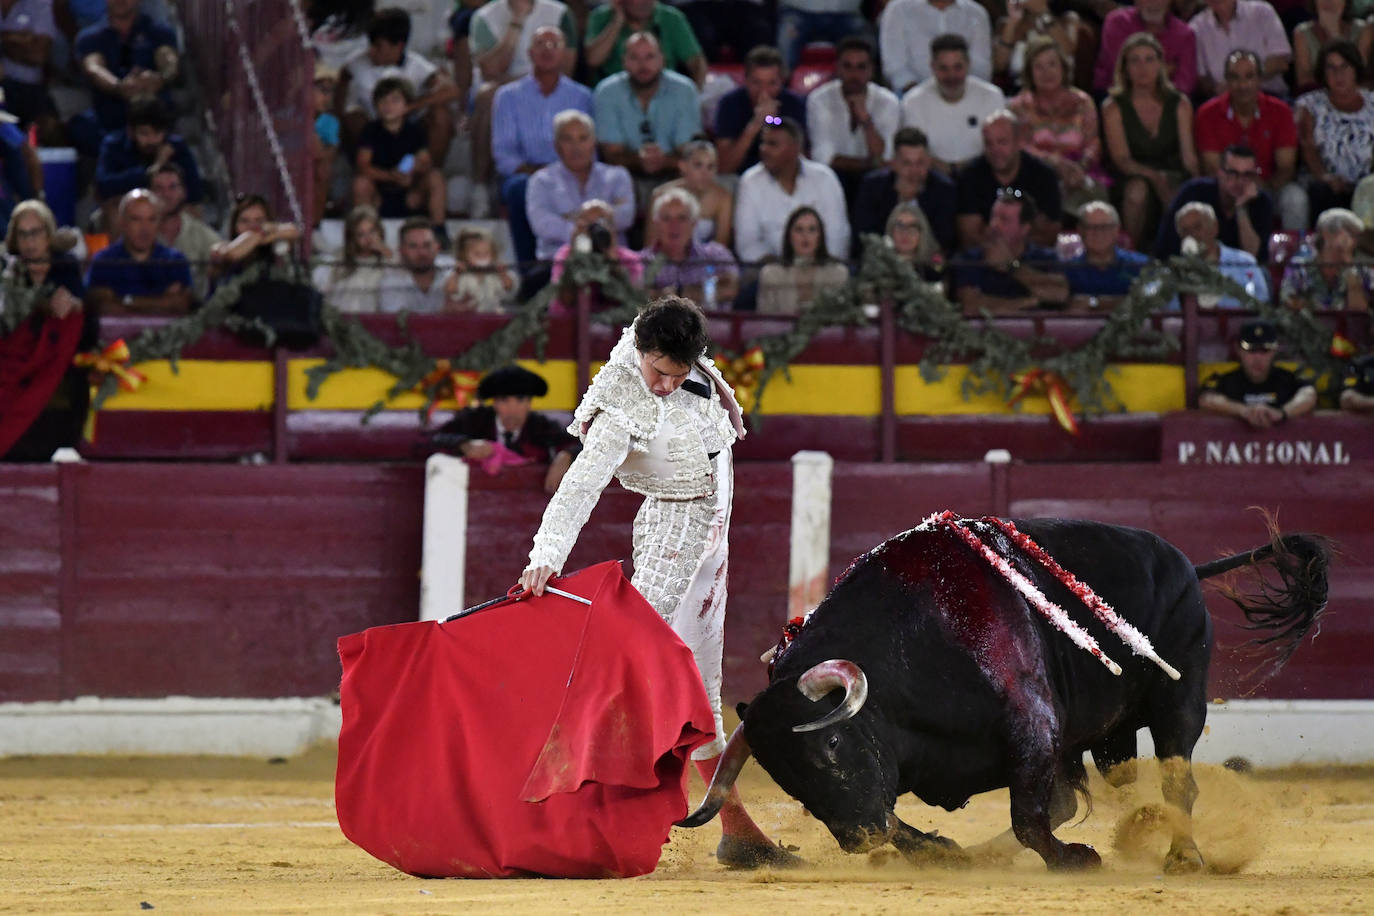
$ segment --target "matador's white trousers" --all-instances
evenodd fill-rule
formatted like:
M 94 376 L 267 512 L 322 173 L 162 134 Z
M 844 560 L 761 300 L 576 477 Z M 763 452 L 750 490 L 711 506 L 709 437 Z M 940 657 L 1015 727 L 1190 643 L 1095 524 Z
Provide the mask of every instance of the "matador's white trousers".
M 714 741 L 697 748 L 691 756 L 697 761 L 718 756 L 724 747 L 721 695 L 723 643 L 728 557 L 728 519 L 720 536 L 711 544 L 710 527 L 716 513 L 716 499 L 714 497 L 681 501 L 646 498 L 635 518 L 633 529 L 633 584 L 694 654 L 712 709 L 716 733 Z

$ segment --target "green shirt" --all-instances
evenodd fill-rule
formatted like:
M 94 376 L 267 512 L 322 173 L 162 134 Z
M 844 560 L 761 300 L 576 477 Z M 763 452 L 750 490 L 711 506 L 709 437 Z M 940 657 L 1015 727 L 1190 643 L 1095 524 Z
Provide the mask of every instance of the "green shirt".
M 694 57 L 702 55 L 702 50 L 684 14 L 674 7 L 656 1 L 651 22 L 646 30 L 655 34 L 659 41 L 667 70 L 686 72 L 685 63 Z M 624 47 L 627 39 L 635 30 L 627 23 L 622 26 L 613 48 L 596 75 L 599 80 L 623 70 Z M 613 5 L 609 3 L 597 7 L 589 16 L 587 27 L 588 40 L 594 40 L 607 27 L 613 16 Z

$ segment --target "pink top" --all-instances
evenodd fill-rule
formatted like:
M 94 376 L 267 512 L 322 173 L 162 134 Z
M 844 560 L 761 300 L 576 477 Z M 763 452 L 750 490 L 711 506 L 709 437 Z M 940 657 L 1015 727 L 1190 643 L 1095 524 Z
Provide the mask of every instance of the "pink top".
M 1038 98 L 1029 90 L 1024 90 L 1008 102 L 1008 106 L 1021 120 L 1024 131 L 1022 149 L 1042 158 L 1057 154 L 1081 165 L 1094 177 L 1106 177 L 1100 168 L 1102 156 L 1097 109 L 1090 96 L 1081 90 L 1071 87 L 1057 95 L 1055 101 L 1047 106 L 1039 104 Z
M 1137 32 L 1150 31 L 1163 47 L 1167 72 L 1174 87 L 1189 96 L 1196 86 L 1197 76 L 1196 41 L 1194 33 L 1185 22 L 1172 14 L 1168 15 L 1160 31 L 1149 30 L 1135 7 L 1121 7 L 1108 14 L 1103 23 L 1100 44 L 1094 72 L 1094 87 L 1099 90 L 1108 90 L 1112 81 L 1119 52 L 1128 37 Z
M 641 283 L 643 278 L 643 261 L 638 253 L 626 247 L 617 246 L 617 255 L 619 263 L 630 282 L 637 285 Z M 561 279 L 565 264 L 571 253 L 570 243 L 564 243 L 554 255 L 550 281 L 556 283 Z M 553 316 L 562 316 L 572 313 L 556 298 L 550 305 L 549 314 Z

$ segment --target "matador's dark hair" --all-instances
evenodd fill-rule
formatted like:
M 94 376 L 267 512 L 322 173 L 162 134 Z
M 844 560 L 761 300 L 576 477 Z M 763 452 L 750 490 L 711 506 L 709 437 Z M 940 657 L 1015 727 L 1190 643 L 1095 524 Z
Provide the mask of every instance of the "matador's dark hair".
M 658 352 L 678 363 L 688 366 L 701 356 L 709 344 L 704 315 L 691 300 L 678 296 L 664 296 L 649 303 L 641 313 L 636 324 L 635 337 L 636 348 L 642 353 Z

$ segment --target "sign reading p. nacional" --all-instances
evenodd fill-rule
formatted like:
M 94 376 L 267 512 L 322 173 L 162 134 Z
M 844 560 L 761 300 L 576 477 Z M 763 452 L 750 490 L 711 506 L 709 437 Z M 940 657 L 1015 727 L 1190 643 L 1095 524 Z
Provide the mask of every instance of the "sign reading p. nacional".
M 1340 466 L 1374 460 L 1374 417 L 1322 411 L 1294 419 L 1267 430 L 1254 430 L 1238 419 L 1190 411 L 1169 414 L 1164 418 L 1162 428 L 1161 461 L 1166 464 L 1201 466 L 1267 467 Z

